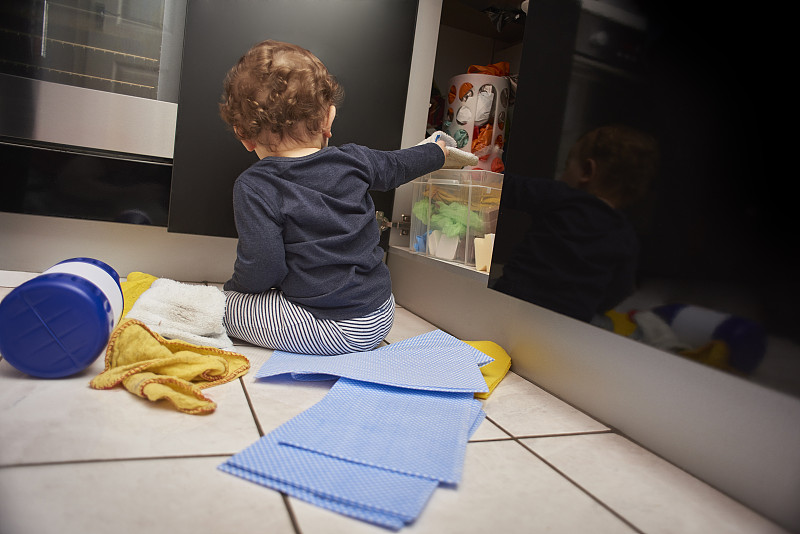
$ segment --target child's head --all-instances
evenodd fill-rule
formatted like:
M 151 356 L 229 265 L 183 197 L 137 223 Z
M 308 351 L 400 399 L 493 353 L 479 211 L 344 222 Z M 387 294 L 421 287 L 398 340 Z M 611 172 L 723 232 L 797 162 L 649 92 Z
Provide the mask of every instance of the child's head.
M 653 137 L 630 127 L 619 125 L 610 125 L 595 129 L 581 136 L 570 150 L 562 180 L 574 187 L 583 189 L 600 197 L 615 207 L 621 207 L 635 202 L 643 196 L 657 172 L 659 157 L 658 144 Z
M 326 127 L 331 106 L 336 106 L 343 96 L 343 91 L 320 60 L 307 50 L 292 44 L 270 40 L 266 40 L 252 47 L 226 75 L 222 100 L 219 105 L 221 117 L 229 125 L 240 140 L 252 141 L 273 148 L 285 142 L 304 143 L 322 133 Z

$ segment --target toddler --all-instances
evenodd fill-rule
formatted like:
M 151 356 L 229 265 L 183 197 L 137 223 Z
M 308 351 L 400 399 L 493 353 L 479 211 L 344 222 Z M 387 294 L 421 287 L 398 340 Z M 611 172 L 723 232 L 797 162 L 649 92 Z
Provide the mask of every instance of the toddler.
M 233 187 L 233 208 L 238 237 L 237 257 L 231 279 L 225 283 L 226 304 L 225 325 L 230 335 L 264 347 L 300 353 L 327 355 L 370 350 L 380 343 L 393 325 L 394 305 L 389 272 L 384 262 L 375 210 L 369 190 L 387 191 L 444 166 L 446 151 L 445 141 L 424 143 L 404 150 L 380 151 L 353 144 L 338 147 L 328 146 L 342 89 L 317 57 L 299 46 L 267 39 L 251 48 L 227 74 L 220 109 L 221 116 L 248 151 L 255 152 L 259 159 L 238 177 Z

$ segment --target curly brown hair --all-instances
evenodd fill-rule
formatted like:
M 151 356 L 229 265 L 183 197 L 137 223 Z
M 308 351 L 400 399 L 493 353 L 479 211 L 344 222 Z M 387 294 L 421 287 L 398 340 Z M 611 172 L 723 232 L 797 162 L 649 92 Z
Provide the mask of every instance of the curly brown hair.
M 298 142 L 305 142 L 323 130 L 331 105 L 338 105 L 343 98 L 343 90 L 321 61 L 309 51 L 293 44 L 270 40 L 266 40 L 252 47 L 227 74 L 219 108 L 222 119 L 232 128 L 235 135 L 242 140 L 253 140 L 272 148 L 276 147 L 288 138 Z
M 618 206 L 633 204 L 644 196 L 657 173 L 660 159 L 658 143 L 651 135 L 624 125 L 615 124 L 600 127 L 584 134 L 572 147 L 568 159 L 576 158 L 579 162 L 591 159 L 596 161 L 598 174 L 596 186 L 599 193 L 615 200 Z

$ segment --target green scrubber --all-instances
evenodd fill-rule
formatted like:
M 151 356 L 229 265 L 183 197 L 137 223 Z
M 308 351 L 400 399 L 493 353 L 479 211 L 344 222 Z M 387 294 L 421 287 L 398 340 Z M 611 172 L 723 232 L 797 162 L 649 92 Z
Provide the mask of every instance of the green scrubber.
M 426 225 L 430 224 L 429 204 L 429 200 L 427 198 L 423 198 L 415 203 L 412 207 L 412 212 L 415 217 Z
M 451 203 L 437 202 L 435 211 L 431 216 L 428 199 L 423 199 L 416 202 L 412 208 L 413 215 L 434 230 L 439 230 L 448 237 L 458 237 L 462 238 L 466 236 L 468 221 L 475 228 L 482 229 L 484 223 L 480 212 L 470 212 L 465 205 L 457 202 Z

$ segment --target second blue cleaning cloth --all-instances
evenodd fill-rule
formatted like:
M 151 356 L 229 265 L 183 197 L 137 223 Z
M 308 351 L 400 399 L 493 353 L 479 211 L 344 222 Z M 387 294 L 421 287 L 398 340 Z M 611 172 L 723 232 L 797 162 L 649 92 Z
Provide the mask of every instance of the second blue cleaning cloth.
M 222 470 L 336 512 L 395 530 L 417 519 L 433 491 L 441 484 L 456 485 L 460 480 L 467 440 L 484 418 L 481 403 L 473 398 L 473 392 L 487 390 L 478 366 L 489 363 L 492 359 L 440 330 L 365 353 L 357 353 L 352 356 L 325 357 L 275 352 L 256 376 L 271 376 L 290 373 L 300 378 L 321 375 L 342 376 L 319 403 L 284 424 L 220 466 Z M 414 381 L 421 383 L 415 390 Z

